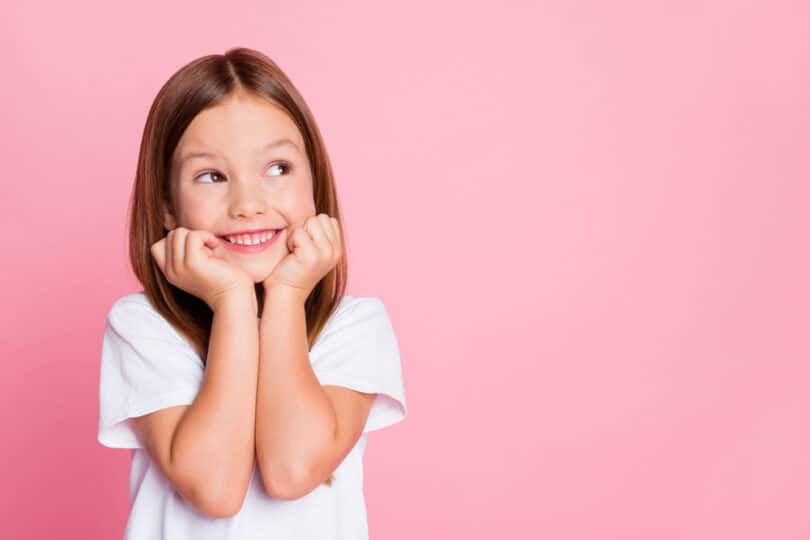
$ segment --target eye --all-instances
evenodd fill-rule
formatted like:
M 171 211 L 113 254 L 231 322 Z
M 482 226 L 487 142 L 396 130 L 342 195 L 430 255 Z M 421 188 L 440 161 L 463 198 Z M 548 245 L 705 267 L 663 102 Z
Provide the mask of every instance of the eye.
M 206 171 L 195 177 L 195 181 L 202 177 L 206 175 L 211 175 L 219 177 L 223 178 L 222 177 L 222 176 L 219 172 L 215 171 Z M 213 182 L 200 182 L 203 183 L 215 183 Z
M 287 171 L 287 172 L 283 174 L 289 174 L 289 169 L 290 171 L 291 167 L 289 163 L 284 161 L 280 161 L 274 163 L 270 165 L 270 168 L 275 167 L 280 167 Z
M 288 174 L 291 169 L 291 165 L 285 161 L 273 162 L 268 169 L 275 167 L 278 168 L 282 168 L 285 172 L 280 175 Z M 212 177 L 225 178 L 222 174 L 217 171 L 206 171 L 196 176 L 194 180 L 197 181 L 206 175 L 212 175 Z M 216 181 L 208 182 L 203 181 L 202 183 L 216 183 Z M 272 176 L 280 176 L 278 173 Z

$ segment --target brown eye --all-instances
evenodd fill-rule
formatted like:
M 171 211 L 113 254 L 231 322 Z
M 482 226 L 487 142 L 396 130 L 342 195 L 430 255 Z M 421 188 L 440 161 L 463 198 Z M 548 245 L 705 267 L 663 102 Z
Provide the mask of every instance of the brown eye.
M 216 176 L 222 178 L 222 175 L 216 171 L 207 171 L 195 177 L 195 181 L 202 177 L 206 175 L 211 175 Z M 203 183 L 216 183 L 214 182 L 200 182 Z
M 289 174 L 290 167 L 289 163 L 282 161 L 278 162 L 276 162 L 270 165 L 270 168 L 277 167 L 279 167 L 283 168 L 286 172 L 282 174 Z

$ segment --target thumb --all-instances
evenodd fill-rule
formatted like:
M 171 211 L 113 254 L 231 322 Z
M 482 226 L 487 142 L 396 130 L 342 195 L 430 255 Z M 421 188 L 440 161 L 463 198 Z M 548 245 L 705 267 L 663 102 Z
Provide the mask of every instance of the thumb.
M 297 244 L 296 239 L 296 235 L 300 234 L 303 228 L 299 226 L 292 229 L 286 240 L 287 247 L 290 252 L 293 253 Z
M 209 255 L 213 256 L 213 249 L 219 245 L 221 241 L 217 236 L 207 231 L 203 240 L 203 244 L 206 250 Z
M 157 263 L 160 269 L 163 270 L 165 265 L 165 243 L 166 241 L 164 236 L 164 238 L 155 243 L 151 245 L 150 250 L 154 259 Z

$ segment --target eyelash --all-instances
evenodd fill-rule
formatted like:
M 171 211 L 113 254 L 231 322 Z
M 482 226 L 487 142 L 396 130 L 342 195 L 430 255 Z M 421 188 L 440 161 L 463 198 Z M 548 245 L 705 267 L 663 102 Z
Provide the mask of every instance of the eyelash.
M 278 165 L 282 166 L 288 171 L 280 176 L 289 175 L 292 168 L 291 163 L 284 161 L 279 161 L 269 164 L 268 168 Z M 195 181 L 205 174 L 215 174 L 220 176 L 224 176 L 218 171 L 214 170 L 208 170 L 210 171 L 205 171 L 194 177 Z M 215 182 L 202 182 L 205 183 L 217 183 Z

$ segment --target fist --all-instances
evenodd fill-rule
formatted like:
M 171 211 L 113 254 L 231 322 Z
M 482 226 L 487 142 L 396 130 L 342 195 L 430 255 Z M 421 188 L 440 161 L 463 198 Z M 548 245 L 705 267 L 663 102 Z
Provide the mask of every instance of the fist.
M 250 292 L 255 296 L 253 282 L 249 275 L 236 266 L 215 256 L 213 250 L 222 241 L 213 234 L 204 230 L 192 230 L 182 227 L 177 227 L 169 232 L 166 237 L 152 244 L 150 250 L 156 262 L 168 281 L 183 290 L 203 300 L 213 311 L 222 299 L 234 294 Z
M 339 261 L 343 254 L 340 225 L 337 219 L 322 213 L 308 218 L 302 226 L 292 227 L 286 239 L 287 248 L 289 252 L 277 265 L 263 283 L 266 290 L 279 287 L 288 287 L 301 293 L 302 297 L 306 298 L 315 286 Z

